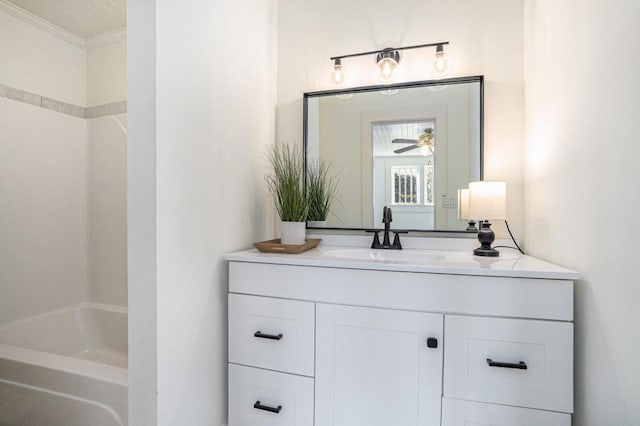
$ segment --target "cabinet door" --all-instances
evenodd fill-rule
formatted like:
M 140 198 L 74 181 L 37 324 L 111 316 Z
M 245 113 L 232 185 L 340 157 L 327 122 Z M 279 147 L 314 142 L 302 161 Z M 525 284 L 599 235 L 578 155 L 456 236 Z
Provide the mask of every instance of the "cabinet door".
M 316 365 L 315 426 L 387 426 L 392 425 L 415 426 L 440 425 L 443 352 L 442 348 L 443 315 L 381 309 L 318 304 L 316 310 Z

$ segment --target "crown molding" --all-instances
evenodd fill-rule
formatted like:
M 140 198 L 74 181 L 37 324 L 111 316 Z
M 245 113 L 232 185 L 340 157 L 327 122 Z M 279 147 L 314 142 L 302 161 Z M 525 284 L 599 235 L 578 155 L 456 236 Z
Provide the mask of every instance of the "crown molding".
M 101 47 L 119 42 L 126 40 L 126 28 L 123 27 L 115 30 L 100 34 L 94 37 L 87 39 L 85 43 L 85 49 L 91 49 Z
M 77 47 L 86 49 L 86 41 L 85 39 L 59 27 L 23 9 L 6 0 L 0 0 L 0 10 L 22 21 L 27 24 L 31 25 L 59 38 Z
M 7 0 L 0 0 L 0 11 L 5 13 L 29 25 L 33 26 L 75 46 L 86 50 L 104 46 L 126 40 L 126 28 L 121 28 L 95 36 L 89 39 L 85 39 L 35 15 L 19 7 Z

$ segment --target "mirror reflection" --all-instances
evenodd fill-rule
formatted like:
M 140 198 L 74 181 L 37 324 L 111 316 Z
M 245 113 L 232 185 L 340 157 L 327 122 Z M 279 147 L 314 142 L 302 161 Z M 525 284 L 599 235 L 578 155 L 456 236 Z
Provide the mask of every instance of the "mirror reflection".
M 452 79 L 360 88 L 337 91 L 306 93 L 304 97 L 304 143 L 307 162 L 319 159 L 330 165 L 339 179 L 337 196 L 327 220 L 327 228 L 361 229 L 381 227 L 383 206 L 390 206 L 393 211 L 392 228 L 422 231 L 464 231 L 468 223 L 457 218 L 457 189 L 466 188 L 468 182 L 482 179 L 482 139 L 483 79 L 479 76 Z

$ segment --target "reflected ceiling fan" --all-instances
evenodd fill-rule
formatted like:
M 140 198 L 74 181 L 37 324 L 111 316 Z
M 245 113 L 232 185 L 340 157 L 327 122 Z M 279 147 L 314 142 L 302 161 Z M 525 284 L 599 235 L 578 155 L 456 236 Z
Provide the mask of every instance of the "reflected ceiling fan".
M 399 154 L 418 148 L 424 147 L 428 149 L 432 152 L 434 145 L 434 133 L 432 128 L 426 128 L 423 132 L 418 135 L 418 139 L 406 139 L 398 138 L 392 140 L 392 143 L 411 144 L 413 145 L 401 148 L 392 151 L 396 154 Z

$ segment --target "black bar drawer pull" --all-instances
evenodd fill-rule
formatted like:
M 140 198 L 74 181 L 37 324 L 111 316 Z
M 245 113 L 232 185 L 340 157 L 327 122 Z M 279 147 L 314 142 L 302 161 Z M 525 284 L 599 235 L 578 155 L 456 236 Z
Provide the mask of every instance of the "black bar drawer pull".
M 252 406 L 256 409 L 258 409 L 278 414 L 282 410 L 282 406 L 280 405 L 276 408 L 264 405 L 261 404 L 259 400 Z
M 489 358 L 486 359 L 487 364 L 491 367 L 498 367 L 507 368 L 518 369 L 527 370 L 528 368 L 525 362 L 521 361 L 517 363 L 498 362 L 493 360 Z
M 254 337 L 261 338 L 269 339 L 274 340 L 280 340 L 283 338 L 283 334 L 281 333 L 277 335 L 264 334 L 260 331 L 256 331 L 254 334 Z

